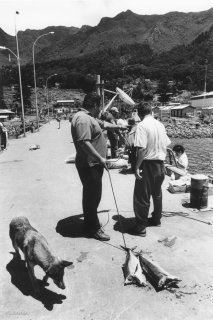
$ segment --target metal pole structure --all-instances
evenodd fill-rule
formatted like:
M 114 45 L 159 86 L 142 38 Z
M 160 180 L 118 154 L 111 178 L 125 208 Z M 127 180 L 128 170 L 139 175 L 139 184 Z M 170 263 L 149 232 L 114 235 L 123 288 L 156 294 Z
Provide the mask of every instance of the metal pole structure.
M 9 51 L 16 57 L 17 61 L 19 76 L 20 91 L 21 101 L 22 112 L 23 124 L 23 131 L 24 137 L 26 136 L 25 129 L 25 125 L 24 112 L 23 95 L 22 89 L 21 72 L 20 63 L 19 56 L 18 56 L 10 49 L 4 46 L 0 46 L 0 49 L 4 50 L 8 50 Z
M 54 113 L 54 109 L 53 104 L 52 102 L 52 116 L 53 118 Z M 50 92 L 50 100 L 52 101 L 52 92 Z
M 52 77 L 58 75 L 56 74 L 52 74 L 54 75 L 50 75 L 46 80 L 46 100 L 48 108 L 48 122 L 50 123 L 49 113 L 49 109 L 48 96 L 48 80 Z
M 36 39 L 33 44 L 32 52 L 33 58 L 33 66 L 34 80 L 35 96 L 35 101 L 36 113 L 36 117 L 38 132 L 39 130 L 39 117 L 38 112 L 37 95 L 37 90 L 36 79 L 35 62 L 35 45 L 38 40 L 42 37 L 50 34 L 54 34 L 54 32 L 49 32 L 41 35 L 37 38 Z
M 207 73 L 208 61 L 209 60 L 205 59 L 205 74 L 204 89 L 204 95 L 203 104 L 203 108 L 205 108 L 205 104 L 206 92 L 207 78 Z
M 104 80 L 102 80 L 101 83 L 101 105 L 103 111 L 104 109 Z
M 98 95 L 100 95 L 100 75 L 96 75 L 96 90 Z
M 20 61 L 19 48 L 18 39 L 16 23 L 16 17 L 15 20 L 15 35 L 16 39 L 17 53 L 17 61 L 18 65 L 19 79 L 20 87 L 21 103 L 22 112 L 23 124 L 23 131 L 24 137 L 26 136 L 25 129 L 25 124 L 24 111 L 23 94 L 22 86 L 21 71 Z M 16 14 L 19 14 L 18 10 L 17 12 L 16 10 Z

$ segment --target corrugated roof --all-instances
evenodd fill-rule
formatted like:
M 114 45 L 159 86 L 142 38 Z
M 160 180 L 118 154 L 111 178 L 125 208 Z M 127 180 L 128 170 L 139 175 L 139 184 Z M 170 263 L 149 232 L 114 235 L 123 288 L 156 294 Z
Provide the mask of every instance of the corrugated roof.
M 73 100 L 58 100 L 57 103 L 73 103 L 75 101 Z
M 204 110 L 209 110 L 213 109 L 213 106 L 208 106 L 210 107 L 201 108 Z
M 169 110 L 174 106 L 163 106 L 158 108 L 161 110 Z
M 197 98 L 204 97 L 213 96 L 213 91 L 209 92 L 208 92 L 195 96 L 190 97 L 192 98 Z
M 190 107 L 194 109 L 196 109 L 196 108 L 188 104 L 187 105 L 183 105 L 175 106 L 171 109 L 174 110 L 180 110 L 184 109 L 188 107 Z
M 2 114 L 9 113 L 7 114 L 15 113 L 11 111 L 6 109 L 0 109 L 0 114 Z

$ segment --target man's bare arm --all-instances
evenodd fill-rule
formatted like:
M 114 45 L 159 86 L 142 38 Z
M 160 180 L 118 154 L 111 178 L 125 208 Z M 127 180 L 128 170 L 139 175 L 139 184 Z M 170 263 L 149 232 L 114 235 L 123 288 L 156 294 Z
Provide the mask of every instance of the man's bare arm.
M 140 167 L 142 163 L 144 156 L 144 149 L 142 148 L 137 148 L 136 164 L 135 167 L 135 176 L 137 180 L 138 178 L 138 180 L 142 179 L 142 176 L 140 174 Z
M 126 130 L 127 128 L 127 126 L 118 125 L 110 123 L 106 121 L 104 121 L 103 124 L 103 129 L 114 131 L 115 130 L 120 130 L 118 129 L 122 130 Z

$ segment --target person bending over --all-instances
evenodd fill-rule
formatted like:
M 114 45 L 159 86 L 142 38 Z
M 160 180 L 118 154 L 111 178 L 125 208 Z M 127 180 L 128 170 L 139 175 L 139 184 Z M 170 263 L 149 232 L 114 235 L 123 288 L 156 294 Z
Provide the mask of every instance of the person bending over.
M 178 167 L 179 167 L 184 170 L 187 170 L 188 166 L 188 158 L 186 154 L 185 149 L 182 145 L 176 144 L 173 148 L 173 150 L 175 154 L 176 161 L 178 165 Z

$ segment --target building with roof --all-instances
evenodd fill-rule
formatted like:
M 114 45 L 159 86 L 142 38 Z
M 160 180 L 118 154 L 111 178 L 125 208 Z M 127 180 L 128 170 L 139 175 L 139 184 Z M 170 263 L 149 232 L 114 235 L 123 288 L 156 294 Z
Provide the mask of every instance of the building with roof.
M 198 109 L 202 109 L 208 107 L 212 107 L 213 105 L 213 91 L 204 93 L 196 96 L 191 97 L 191 105 L 196 108 Z
M 185 104 L 173 103 L 175 104 L 164 106 L 158 107 L 154 107 L 153 106 L 152 111 L 155 117 L 159 117 L 160 119 L 172 117 L 188 117 L 186 116 L 190 115 L 194 116 L 195 114 L 196 108 L 192 106 L 189 104 Z
M 182 105 L 173 106 L 170 111 L 171 111 L 171 117 L 187 117 L 189 114 L 193 116 L 195 115 L 195 112 L 196 108 L 188 104 Z
M 6 109 L 0 109 L 0 121 L 2 122 L 6 120 L 7 119 L 11 119 L 13 116 L 14 114 L 15 113 L 11 111 Z
M 211 115 L 213 114 L 213 106 L 209 107 L 207 107 L 202 109 L 206 114 Z

